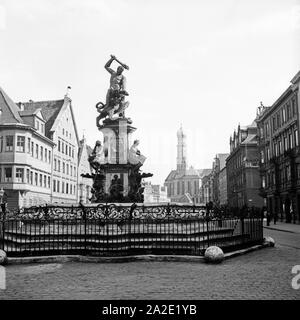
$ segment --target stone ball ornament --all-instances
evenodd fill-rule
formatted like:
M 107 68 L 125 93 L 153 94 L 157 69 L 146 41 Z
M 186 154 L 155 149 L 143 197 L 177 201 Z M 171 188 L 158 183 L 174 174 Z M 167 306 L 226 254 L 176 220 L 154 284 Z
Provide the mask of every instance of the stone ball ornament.
M 265 242 L 265 243 L 269 244 L 270 247 L 274 247 L 275 245 L 275 240 L 271 237 L 267 236 L 267 238 L 266 236 L 264 240 Z
M 7 263 L 7 256 L 6 252 L 0 249 L 0 265 L 3 265 Z
M 206 262 L 215 263 L 221 263 L 224 259 L 224 253 L 222 249 L 217 246 L 211 246 L 206 249 L 204 256 Z

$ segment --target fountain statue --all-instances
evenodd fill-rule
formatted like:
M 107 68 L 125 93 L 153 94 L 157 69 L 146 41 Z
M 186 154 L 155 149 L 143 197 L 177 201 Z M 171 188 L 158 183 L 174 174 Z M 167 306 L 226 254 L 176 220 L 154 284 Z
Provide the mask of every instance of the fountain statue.
M 84 177 L 93 178 L 93 183 L 92 196 L 91 201 L 96 203 L 107 202 L 143 202 L 143 192 L 142 179 L 153 176 L 153 173 L 141 173 L 141 167 L 147 158 L 138 150 L 139 141 L 135 139 L 132 144 L 132 133 L 137 129 L 132 126 L 132 120 L 125 116 L 125 111 L 128 107 L 130 102 L 125 99 L 129 95 L 126 89 L 126 78 L 123 74 L 124 69 L 129 70 L 129 66 L 119 61 L 113 54 L 105 65 L 105 69 L 110 73 L 110 85 L 106 95 L 105 103 L 99 101 L 96 105 L 96 109 L 100 113 L 96 119 L 96 124 L 99 130 L 103 135 L 103 143 L 99 140 L 96 141 L 93 151 L 89 157 L 89 161 L 93 171 L 92 175 L 83 174 Z M 111 68 L 112 61 L 116 61 L 119 65 L 116 71 Z

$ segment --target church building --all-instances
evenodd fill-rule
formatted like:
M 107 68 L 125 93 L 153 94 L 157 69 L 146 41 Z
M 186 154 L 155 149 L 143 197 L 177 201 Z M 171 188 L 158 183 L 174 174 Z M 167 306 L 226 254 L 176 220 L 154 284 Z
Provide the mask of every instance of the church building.
M 210 173 L 212 169 L 196 169 L 191 165 L 188 169 L 187 160 L 187 152 L 186 135 L 183 131 L 182 126 L 177 132 L 177 166 L 176 170 L 172 170 L 169 174 L 165 180 L 165 186 L 167 186 L 168 196 L 171 200 L 171 202 L 184 203 L 204 204 L 200 200 L 203 198 L 201 194 L 202 190 L 202 178 Z

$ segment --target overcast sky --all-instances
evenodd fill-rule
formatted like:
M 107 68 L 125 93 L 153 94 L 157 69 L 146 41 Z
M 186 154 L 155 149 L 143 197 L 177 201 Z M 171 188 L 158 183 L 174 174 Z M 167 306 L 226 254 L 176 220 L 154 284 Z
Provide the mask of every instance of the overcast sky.
M 253 121 L 260 101 L 270 106 L 289 85 L 292 78 L 300 68 L 300 0 L 257 0 L 170 1 L 112 0 L 0 0 L 0 85 L 14 101 L 62 99 L 69 84 L 72 88 L 70 92 L 80 138 L 84 130 L 88 143 L 92 146 L 101 136 L 95 125 L 96 112 L 95 105 L 98 101 L 104 101 L 109 82 L 109 75 L 103 68 L 111 53 L 131 67 L 126 74 L 130 105 L 126 115 L 132 118 L 136 131 L 133 137 L 140 140 L 140 150 L 147 158 L 142 171 L 154 173 L 152 182 L 162 184 L 171 169 L 176 168 L 176 133 L 181 123 L 187 134 L 188 148 L 188 163 L 196 168 L 211 168 L 215 153 L 225 153 L 229 151 L 229 138 L 238 124 L 247 125 Z

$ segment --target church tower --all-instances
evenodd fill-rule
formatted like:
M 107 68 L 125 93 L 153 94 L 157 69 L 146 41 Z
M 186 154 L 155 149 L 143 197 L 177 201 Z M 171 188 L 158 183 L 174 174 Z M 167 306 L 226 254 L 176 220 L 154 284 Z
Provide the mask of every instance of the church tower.
M 180 172 L 184 173 L 186 171 L 187 167 L 187 163 L 186 146 L 186 136 L 184 132 L 183 133 L 182 124 L 180 128 L 177 132 L 177 171 Z

